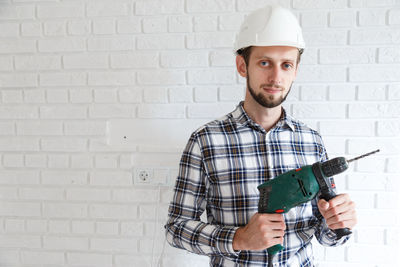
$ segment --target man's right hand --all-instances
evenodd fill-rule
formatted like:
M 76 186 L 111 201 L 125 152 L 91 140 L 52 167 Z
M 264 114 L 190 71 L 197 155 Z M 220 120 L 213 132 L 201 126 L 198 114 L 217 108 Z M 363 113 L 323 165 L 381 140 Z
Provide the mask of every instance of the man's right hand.
M 283 215 L 281 214 L 267 214 L 255 213 L 251 218 L 249 222 L 246 226 L 238 228 L 234 236 L 233 243 L 233 250 L 263 250 L 277 244 L 282 244 L 283 240 L 284 232 L 286 228 Z

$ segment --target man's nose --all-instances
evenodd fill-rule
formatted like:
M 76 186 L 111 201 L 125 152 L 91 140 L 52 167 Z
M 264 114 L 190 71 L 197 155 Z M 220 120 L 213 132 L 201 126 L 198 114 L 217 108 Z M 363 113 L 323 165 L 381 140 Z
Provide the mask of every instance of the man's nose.
M 281 77 L 282 75 L 281 70 L 278 66 L 274 66 L 269 74 L 268 81 L 270 83 L 277 84 L 281 84 Z

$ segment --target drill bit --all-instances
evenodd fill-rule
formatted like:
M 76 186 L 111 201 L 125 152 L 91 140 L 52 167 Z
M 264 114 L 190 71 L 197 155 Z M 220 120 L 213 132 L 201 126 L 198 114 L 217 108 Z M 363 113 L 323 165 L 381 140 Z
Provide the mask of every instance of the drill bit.
M 370 152 L 354 158 L 346 161 L 349 163 L 353 161 L 355 161 L 370 155 L 376 153 L 380 151 L 380 149 L 377 149 L 377 150 Z

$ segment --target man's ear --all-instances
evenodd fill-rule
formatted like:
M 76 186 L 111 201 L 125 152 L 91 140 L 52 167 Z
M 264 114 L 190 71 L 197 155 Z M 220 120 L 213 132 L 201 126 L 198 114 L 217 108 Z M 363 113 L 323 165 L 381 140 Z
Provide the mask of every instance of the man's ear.
M 237 55 L 236 58 L 236 64 L 237 70 L 240 76 L 245 77 L 247 77 L 247 68 L 246 63 L 243 57 L 239 55 Z

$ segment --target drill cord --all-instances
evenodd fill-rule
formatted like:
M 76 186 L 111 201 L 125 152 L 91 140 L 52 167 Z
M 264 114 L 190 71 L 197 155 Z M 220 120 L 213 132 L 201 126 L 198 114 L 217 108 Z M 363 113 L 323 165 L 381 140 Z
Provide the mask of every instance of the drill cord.
M 268 267 L 273 267 L 273 259 L 274 255 L 268 255 Z

